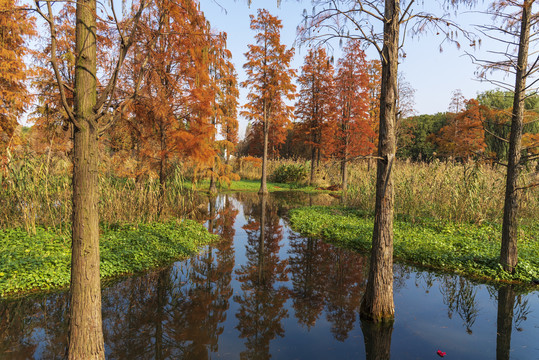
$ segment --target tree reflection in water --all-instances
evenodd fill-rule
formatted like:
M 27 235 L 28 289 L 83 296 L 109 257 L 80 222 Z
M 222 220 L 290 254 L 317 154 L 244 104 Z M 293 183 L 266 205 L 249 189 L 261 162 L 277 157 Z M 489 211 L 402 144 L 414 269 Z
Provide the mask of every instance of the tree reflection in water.
M 389 360 L 390 358 L 391 338 L 393 330 L 393 322 L 382 322 L 377 323 L 361 320 L 361 327 L 364 337 L 366 356 L 366 360 Z
M 292 278 L 292 289 L 291 294 L 296 317 L 301 325 L 308 329 L 312 328 L 325 308 L 327 319 L 331 324 L 331 331 L 335 339 L 342 342 L 346 340 L 350 331 L 355 327 L 363 291 L 365 286 L 367 269 L 365 258 L 355 253 L 334 247 L 320 240 L 290 235 L 289 261 Z
M 395 288 L 402 304 L 397 310 L 397 323 L 387 327 L 359 321 L 358 310 L 364 287 L 367 260 L 359 254 L 336 248 L 318 239 L 300 237 L 287 229 L 282 217 L 288 207 L 296 206 L 298 201 L 315 204 L 319 201 L 304 194 L 299 198 L 289 194 L 260 197 L 254 194 L 220 195 L 212 200 L 203 199 L 207 207 L 195 206 L 198 219 L 207 222 L 208 229 L 222 237 L 223 241 L 213 244 L 201 255 L 162 270 L 122 279 L 103 289 L 103 315 L 107 359 L 194 359 L 223 358 L 266 359 L 272 356 L 279 358 L 347 358 L 353 354 L 370 359 L 389 359 L 391 345 L 394 358 L 426 358 L 427 352 L 416 353 L 418 349 L 429 349 L 441 345 L 451 355 L 461 357 L 478 347 L 474 340 L 489 338 L 480 345 L 486 350 L 474 353 L 474 358 L 494 359 L 494 340 L 497 359 L 534 358 L 534 350 L 528 340 L 538 334 L 537 317 L 531 310 L 539 305 L 536 293 L 521 296 L 518 288 L 478 285 L 461 277 L 422 271 L 403 264 L 395 264 Z M 0 359 L 59 359 L 64 357 L 67 343 L 67 295 L 60 293 L 14 301 L 0 301 Z M 497 337 L 494 336 L 495 305 L 497 300 Z M 440 337 L 446 334 L 445 345 L 440 343 Z M 330 200 L 327 196 L 319 199 L 324 203 Z M 294 313 L 295 319 L 289 319 L 289 311 Z M 242 209 L 246 219 L 238 217 Z M 365 344 L 361 342 L 360 324 Z M 235 264 L 237 258 L 244 262 Z
M 30 297 L 18 300 L 0 302 L 0 359 L 11 359 L 15 360 L 37 358 L 50 359 L 63 358 L 67 350 L 67 294 L 61 293 L 38 298 Z M 36 341 L 36 335 L 49 341 L 42 342 Z
M 467 333 L 472 334 L 472 329 L 479 312 L 479 308 L 476 301 L 477 287 L 468 280 L 462 277 L 444 276 L 440 288 L 444 299 L 444 303 L 448 308 L 448 317 L 451 318 L 454 311 L 456 312 L 464 322 Z
M 144 277 L 135 278 L 134 282 L 125 287 L 126 293 L 117 288 L 108 298 L 107 309 L 116 309 L 105 316 L 107 326 L 105 326 L 109 358 L 126 359 L 161 359 L 168 358 L 201 359 L 209 358 L 211 352 L 218 352 L 218 339 L 223 330 L 222 324 L 225 319 L 232 293 L 231 283 L 234 258 L 233 237 L 235 233 L 234 224 L 237 212 L 226 197 L 224 203 L 218 211 L 214 200 L 210 201 L 208 215 L 208 225 L 211 231 L 221 236 L 223 240 L 186 264 L 166 269 Z
M 284 336 L 284 331 L 281 321 L 288 316 L 288 312 L 283 306 L 288 298 L 288 291 L 284 284 L 288 279 L 287 261 L 279 259 L 279 251 L 282 245 L 283 233 L 276 207 L 268 201 L 268 195 L 260 195 L 260 200 L 258 208 L 254 206 L 250 209 L 244 209 L 245 214 L 249 216 L 248 224 L 243 227 L 248 237 L 246 248 L 247 263 L 235 271 L 241 286 L 242 294 L 234 297 L 234 301 L 241 306 L 236 316 L 239 321 L 237 328 L 240 332 L 240 337 L 247 339 L 245 345 L 247 349 L 240 354 L 242 359 L 270 359 L 270 341 L 277 336 Z
M 499 288 L 498 293 L 497 333 L 496 344 L 496 360 L 510 360 L 511 342 L 511 338 L 513 327 L 513 318 L 515 321 L 514 327 L 518 332 L 523 330 L 520 326 L 527 318 L 531 311 L 528 302 L 528 300 L 521 295 L 518 295 L 513 285 L 508 285 Z

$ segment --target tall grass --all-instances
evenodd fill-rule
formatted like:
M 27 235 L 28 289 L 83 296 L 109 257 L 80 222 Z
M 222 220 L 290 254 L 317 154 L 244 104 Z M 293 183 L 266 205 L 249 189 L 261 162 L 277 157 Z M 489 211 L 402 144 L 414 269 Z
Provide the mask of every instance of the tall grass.
M 394 167 L 395 201 L 395 212 L 412 217 L 429 217 L 464 222 L 471 222 L 480 223 L 484 221 L 500 222 L 503 216 L 504 193 L 505 187 L 505 170 L 480 163 L 469 163 L 463 164 L 437 161 L 430 163 L 414 163 L 403 161 L 397 161 Z M 349 199 L 350 203 L 367 210 L 373 210 L 375 195 L 375 170 L 368 171 L 366 164 L 357 164 L 351 167 L 350 178 L 350 190 Z M 521 205 L 520 214 L 521 218 L 529 220 L 536 220 L 539 213 L 539 191 L 535 188 L 528 188 L 521 191 Z M 523 187 L 530 183 L 534 175 L 531 173 L 522 175 L 521 182 Z
M 37 225 L 48 226 L 70 231 L 72 200 L 71 175 L 71 163 L 65 158 L 46 155 L 39 156 L 23 154 L 16 158 L 10 158 L 0 170 L 0 228 L 10 228 L 21 227 L 34 234 Z M 106 223 L 131 223 L 164 221 L 171 217 L 186 217 L 196 210 L 199 202 L 194 193 L 184 189 L 181 171 L 175 170 L 167 182 L 165 195 L 162 200 L 158 179 L 148 178 L 137 182 L 133 179 L 119 178 L 107 172 L 98 174 L 100 191 L 99 210 L 100 221 Z
M 461 222 L 471 222 L 480 223 L 484 221 L 502 222 L 505 184 L 505 168 L 475 162 L 463 163 L 436 161 L 429 163 L 419 163 L 397 160 L 393 168 L 393 175 L 395 187 L 395 212 L 412 218 L 425 217 L 451 220 Z M 368 161 L 357 161 L 349 164 L 349 184 L 346 199 L 349 205 L 370 211 L 374 211 L 376 187 L 376 167 L 373 161 L 369 166 Z M 539 216 L 539 188 L 535 187 L 524 188 L 530 184 L 537 183 L 539 175 L 533 171 L 535 167 L 531 166 L 523 172 L 520 181 L 521 190 L 520 217 L 525 221 L 536 221 Z M 335 162 L 325 162 L 320 167 L 317 175 L 320 181 L 331 185 L 340 184 L 340 164 Z M 243 163 L 240 174 L 243 178 L 256 179 L 260 177 L 260 170 L 257 166 Z M 269 174 L 282 164 L 291 165 L 306 164 L 310 162 L 286 160 L 268 161 Z M 234 168 L 240 171 L 239 165 Z
M 448 162 L 416 163 L 397 161 L 393 167 L 395 188 L 395 212 L 412 218 L 425 217 L 463 222 L 501 222 L 503 207 L 505 179 L 505 169 L 473 162 L 464 164 Z M 71 163 L 63 156 L 19 154 L 0 166 L 0 228 L 21 227 L 32 233 L 37 225 L 68 229 L 71 219 Z M 99 205 L 100 219 L 106 223 L 129 223 L 163 221 L 171 217 L 187 217 L 197 212 L 201 202 L 195 193 L 185 189 L 182 169 L 176 168 L 170 176 L 166 185 L 166 196 L 162 200 L 158 180 L 150 177 L 137 181 L 133 179 L 116 177 L 112 171 L 104 167 L 100 169 L 99 182 L 101 194 Z M 349 205 L 370 211 L 374 210 L 376 167 L 364 160 L 349 164 L 349 185 L 346 200 Z M 521 205 L 520 216 L 526 222 L 536 221 L 539 213 L 539 187 L 521 190 Z M 335 162 L 324 162 L 319 168 L 317 175 L 320 186 L 340 184 L 340 165 Z M 256 180 L 260 178 L 261 169 L 258 162 L 235 159 L 232 163 L 234 170 L 243 179 Z M 268 162 L 268 174 L 283 165 L 309 165 L 309 162 L 298 160 L 274 160 Z M 539 180 L 531 167 L 522 174 L 521 187 Z

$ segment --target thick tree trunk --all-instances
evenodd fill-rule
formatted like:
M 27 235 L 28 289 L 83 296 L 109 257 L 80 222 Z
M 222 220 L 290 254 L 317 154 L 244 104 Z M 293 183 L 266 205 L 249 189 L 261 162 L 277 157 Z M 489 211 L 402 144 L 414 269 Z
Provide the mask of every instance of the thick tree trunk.
M 394 317 L 393 284 L 393 222 L 394 192 L 392 176 L 392 168 L 396 149 L 395 132 L 397 86 L 398 55 L 400 0 L 385 0 L 385 7 L 384 44 L 382 51 L 382 77 L 380 107 L 380 117 L 378 155 L 381 159 L 377 163 L 377 172 L 375 218 L 369 274 L 366 290 L 361 306 L 361 317 L 375 321 L 391 321 Z
M 75 78 L 75 116 L 78 123 L 74 130 L 73 181 L 72 255 L 70 294 L 70 313 L 68 359 L 105 359 L 102 325 L 100 274 L 98 200 L 99 196 L 98 183 L 98 131 L 90 122 L 96 102 L 96 29 L 95 0 L 79 0 L 77 4 L 76 17 L 76 46 L 77 60 Z
M 497 324 L 496 355 L 496 360 L 510 360 L 510 348 L 512 329 L 512 324 L 515 299 L 515 289 L 510 285 L 499 288 L 498 294 L 498 301 Z
M 261 182 L 261 186 L 258 193 L 260 194 L 264 194 L 268 193 L 266 181 L 267 181 L 267 175 L 266 171 L 267 167 L 268 149 L 268 142 L 269 128 L 267 112 L 267 108 L 264 103 L 264 112 L 263 135 L 263 150 L 262 169 Z
M 524 105 L 528 51 L 529 45 L 531 8 L 533 1 L 525 0 L 523 6 L 516 76 L 510 139 L 509 148 L 507 173 L 503 221 L 502 230 L 502 241 L 500 257 L 500 263 L 504 269 L 509 272 L 513 272 L 518 262 L 517 242 L 518 238 L 518 220 L 517 216 L 519 207 L 517 183 L 520 172 L 521 147 L 523 127 Z

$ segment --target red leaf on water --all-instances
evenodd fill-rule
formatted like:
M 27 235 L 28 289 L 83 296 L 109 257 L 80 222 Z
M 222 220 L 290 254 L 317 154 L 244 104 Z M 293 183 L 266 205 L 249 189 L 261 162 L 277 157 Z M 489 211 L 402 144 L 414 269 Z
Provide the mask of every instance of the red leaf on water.
M 437 350 L 437 354 L 441 357 L 444 357 L 446 354 L 447 353 L 440 350 Z

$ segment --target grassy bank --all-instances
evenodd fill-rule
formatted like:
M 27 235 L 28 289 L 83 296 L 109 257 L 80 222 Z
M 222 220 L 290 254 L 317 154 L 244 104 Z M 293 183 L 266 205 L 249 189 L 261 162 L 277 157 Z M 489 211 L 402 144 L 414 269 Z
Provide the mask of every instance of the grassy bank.
M 394 224 L 394 256 L 396 260 L 416 264 L 427 267 L 456 273 L 486 280 L 523 282 L 528 283 L 539 278 L 539 222 L 522 227 L 519 242 L 519 262 L 515 274 L 510 274 L 502 270 L 498 263 L 500 248 L 501 226 L 487 223 L 480 224 L 460 223 L 430 219 L 412 219 L 408 217 L 396 217 Z M 370 213 L 358 210 L 330 207 L 310 207 L 291 210 L 289 215 L 292 228 L 306 236 L 320 237 L 332 243 L 366 253 L 370 250 L 374 220 Z
M 246 180 L 232 181 L 228 184 L 221 184 L 218 188 L 219 192 L 239 192 L 243 191 L 252 192 L 257 192 L 260 188 L 260 180 Z M 290 183 L 283 183 L 267 182 L 267 187 L 269 192 L 293 190 L 291 191 L 317 192 L 322 192 L 314 187 L 302 184 Z M 208 191 L 210 183 L 208 179 L 202 181 L 198 181 L 194 187 L 192 182 L 186 181 L 184 184 L 185 189 L 191 190 L 195 189 L 199 191 Z
M 217 236 L 210 234 L 203 225 L 190 220 L 185 220 L 180 223 L 175 222 L 142 224 L 137 226 L 125 225 L 110 227 L 102 227 L 100 244 L 101 256 L 101 278 L 109 278 L 124 274 L 135 273 L 155 267 L 168 264 L 174 260 L 197 253 L 202 246 L 216 240 Z M 38 290 L 49 290 L 68 286 L 70 279 L 70 267 L 71 251 L 69 234 L 37 226 L 35 236 L 21 228 L 0 230 L 0 297 Z

